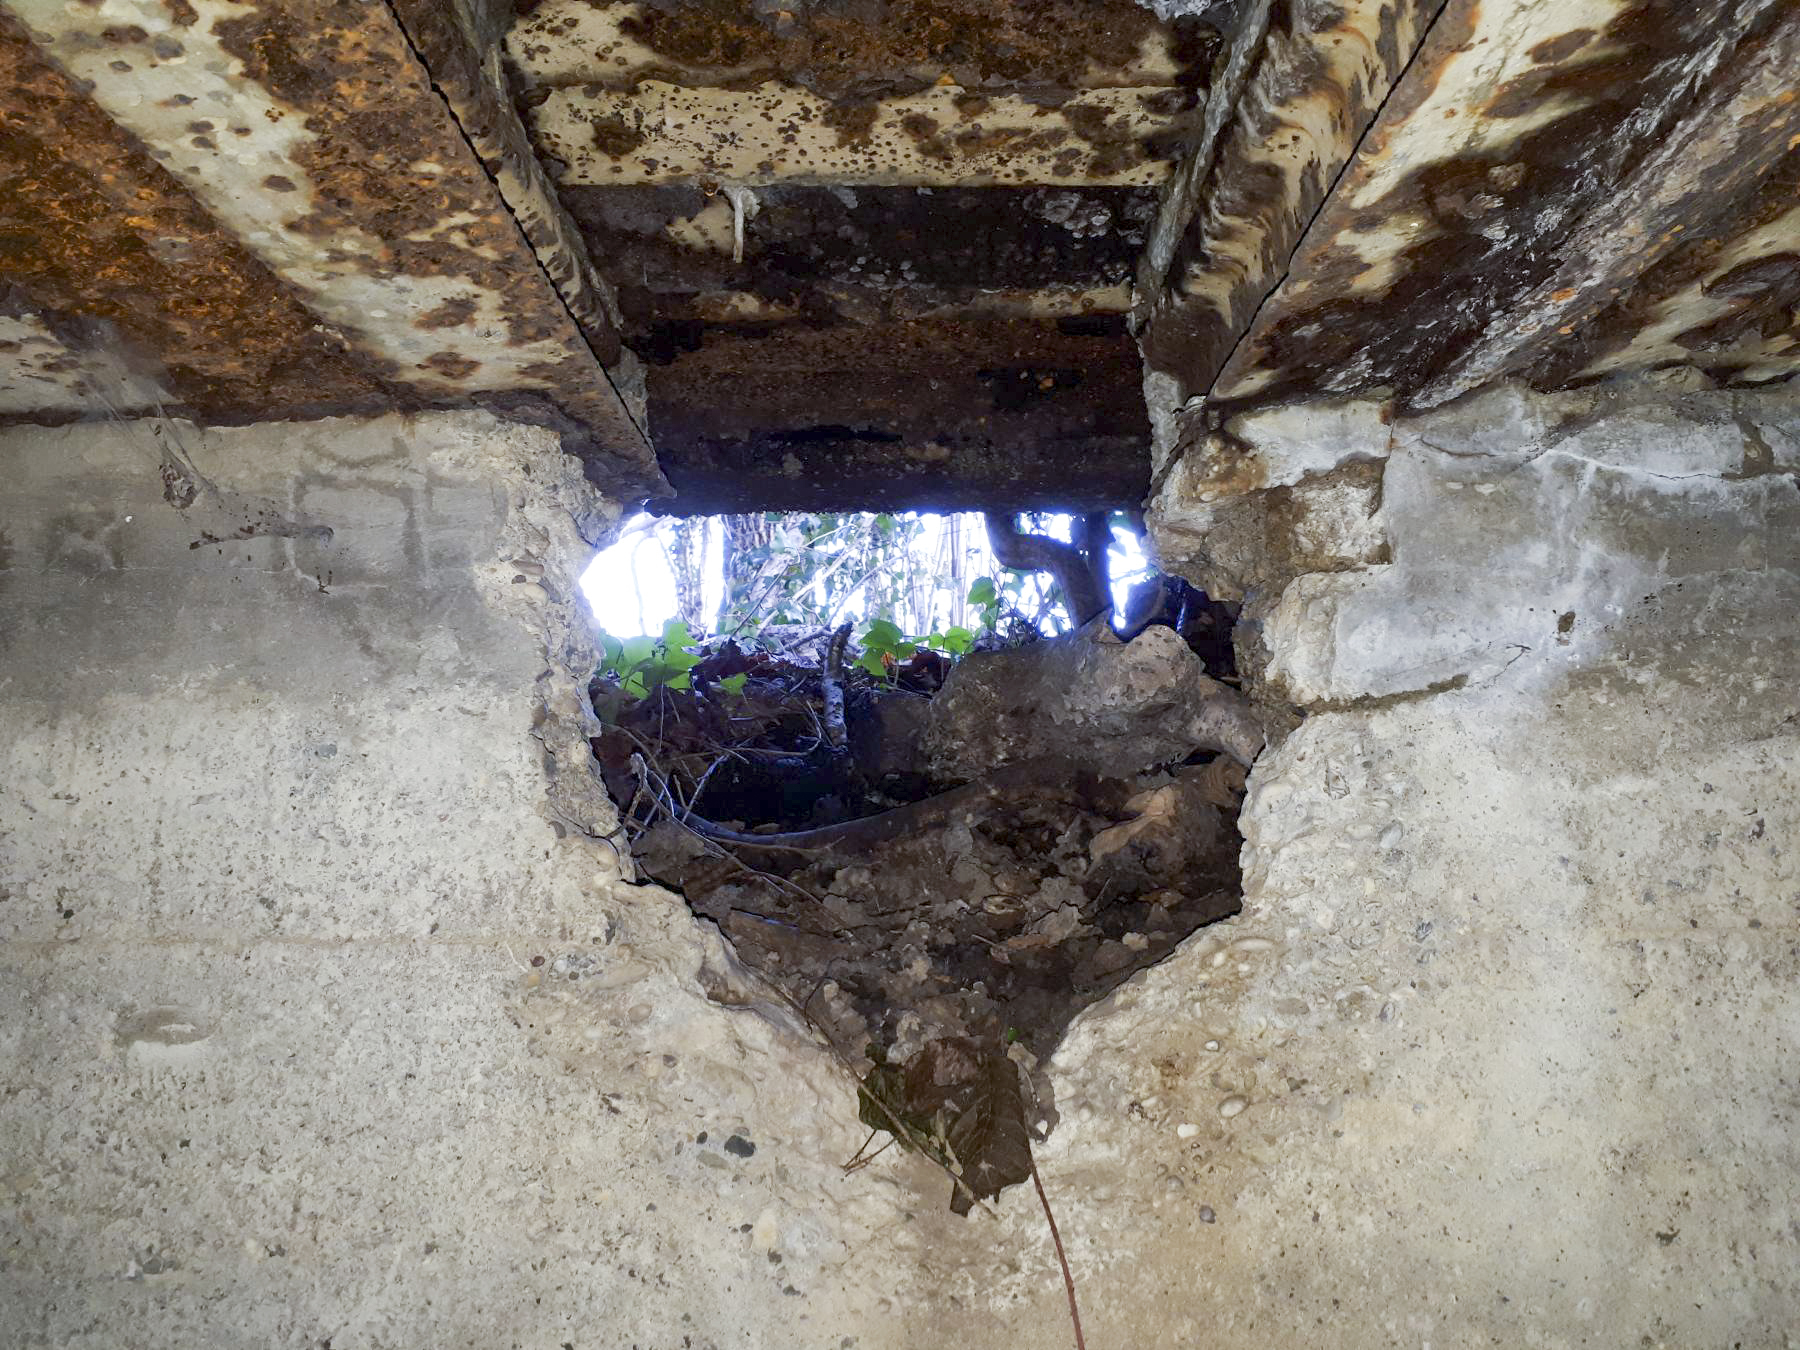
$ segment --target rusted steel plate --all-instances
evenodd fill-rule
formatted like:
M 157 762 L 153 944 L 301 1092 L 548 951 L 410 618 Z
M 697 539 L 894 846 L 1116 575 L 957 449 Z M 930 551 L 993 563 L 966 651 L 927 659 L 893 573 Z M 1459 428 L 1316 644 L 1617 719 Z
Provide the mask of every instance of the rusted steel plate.
M 522 9 L 507 44 L 527 89 L 583 85 L 624 92 L 649 79 L 694 87 L 747 88 L 773 81 L 799 87 L 833 102 L 866 103 L 947 83 L 968 91 L 1029 90 L 1048 96 L 1088 88 L 1196 87 L 1217 37 L 1208 26 L 1190 22 L 1164 23 L 1133 0 L 893 0 L 874 6 L 852 0 L 821 0 L 777 8 L 744 0 L 659 0 L 655 4 L 609 3 L 605 0 L 548 0 Z
M 1289 256 L 1367 127 L 1417 48 L 1437 8 L 1436 0 L 1296 0 L 1270 9 L 1268 26 L 1211 164 L 1184 166 L 1183 177 L 1168 195 L 1140 279 L 1140 327 L 1153 415 L 1159 422 L 1209 386 L 1257 307 L 1284 275 Z
M 647 444 L 622 405 L 387 7 L 344 0 L 294 0 L 253 10 L 224 0 L 107 0 L 103 7 L 46 0 L 4 0 L 44 57 L 145 150 L 185 192 L 152 189 L 163 209 L 186 213 L 222 253 L 238 250 L 279 281 L 280 303 L 304 309 L 315 347 L 341 346 L 346 356 L 338 367 L 301 360 L 293 380 L 328 405 L 352 365 L 368 368 L 367 387 L 418 402 L 454 402 L 478 395 L 538 394 L 593 433 L 592 453 L 628 480 L 650 487 L 658 481 Z M 141 252 L 153 244 L 128 206 L 88 223 L 115 254 Z M 232 342 L 239 319 L 255 328 L 259 316 L 227 306 L 196 318 L 197 335 L 214 349 Z M 110 288 L 115 308 L 163 305 L 158 296 L 182 281 L 176 265 L 159 291 L 144 292 L 141 274 Z M 49 147 L 67 161 L 87 153 L 80 140 Z M 150 353 L 168 365 L 187 353 L 160 346 Z M 266 396 L 241 412 L 270 416 Z
M 539 262 L 580 326 L 597 358 L 606 366 L 618 361 L 621 346 L 616 295 L 594 266 L 580 232 L 563 208 L 511 100 L 504 69 L 500 30 L 478 31 L 478 16 L 447 0 L 390 0 L 408 39 L 429 70 L 434 83 L 451 107 L 461 130 L 502 193 L 508 207 L 529 240 Z
M 1790 6 L 1764 34 L 1736 44 L 1715 78 L 1641 166 L 1572 230 L 1557 273 L 1520 294 L 1507 313 L 1412 401 L 1421 405 L 1441 403 L 1508 373 L 1525 372 L 1546 384 L 1685 360 L 1723 379 L 1760 381 L 1800 369 L 1800 202 L 1794 190 L 1800 167 L 1800 6 Z
M 778 187 L 756 192 L 754 213 L 745 222 L 742 257 L 736 256 L 733 208 L 727 195 L 689 186 L 568 189 L 565 199 L 594 246 L 621 279 L 626 305 L 639 325 L 701 319 L 717 321 L 835 316 L 866 320 L 985 313 L 1051 317 L 1122 311 L 1128 303 L 1128 280 L 1155 202 L 1152 190 L 1112 188 L 958 189 Z
M 694 326 L 691 349 L 674 342 L 648 352 L 651 414 L 677 494 L 671 508 L 684 513 L 763 509 L 807 509 L 974 506 L 987 502 L 1070 508 L 1129 505 L 1141 500 L 1148 482 L 1147 436 L 1136 353 L 1121 316 L 1076 321 L 970 320 L 874 324 Z
M 532 133 L 595 257 L 618 285 L 627 341 L 649 361 L 650 418 L 684 511 L 768 505 L 967 503 L 1069 491 L 1112 502 L 1140 496 L 1146 463 L 1138 364 L 1120 321 L 1158 183 L 1198 114 L 1218 34 L 1198 21 L 1164 22 L 1131 0 L 817 1 L 778 9 L 752 0 L 657 0 L 647 4 L 548 0 L 525 11 L 507 36 Z
M 343 410 L 387 398 L 387 364 L 356 353 L 344 336 L 322 324 L 287 284 L 198 206 L 181 182 L 95 104 L 64 71 L 48 63 L 15 21 L 0 11 L 0 282 L 13 291 L 19 348 L 0 350 L 15 390 L 7 413 L 99 414 L 145 410 L 160 398 L 214 420 Z
M 785 181 L 857 184 L 1155 184 L 1194 117 L 1216 33 L 1198 22 L 1164 23 L 1129 0 L 975 0 L 952 6 L 929 0 L 897 0 L 876 7 L 836 0 L 776 9 L 747 0 L 645 5 L 553 0 L 520 19 L 509 39 L 539 146 L 559 165 L 563 184 L 671 183 L 705 176 L 747 185 Z
M 594 185 L 671 183 L 706 178 L 747 186 L 783 182 L 895 185 L 1061 184 L 1154 185 L 1167 176 L 1182 125 L 1179 91 L 1107 89 L 1081 91 L 1052 106 L 1012 93 L 981 95 L 950 85 L 846 108 L 795 86 L 770 83 L 746 90 L 685 86 L 646 80 L 627 92 L 582 86 L 557 89 L 534 111 L 534 137 L 542 152 L 561 164 L 561 183 Z
M 1722 212 L 1708 227 L 1686 228 L 1625 293 L 1581 326 L 1541 364 L 1534 363 L 1527 372 L 1534 381 L 1546 385 L 1680 363 L 1696 366 L 1722 382 L 1760 383 L 1790 376 L 1800 367 L 1800 146 L 1794 146 L 1766 172 L 1732 218 Z
M 1609 0 L 1504 4 L 1451 0 L 1404 81 L 1295 257 L 1291 273 L 1217 380 L 1213 400 L 1275 402 L 1324 393 L 1391 390 L 1403 404 L 1433 404 L 1509 372 L 1557 384 L 1635 365 L 1685 359 L 1729 377 L 1766 378 L 1794 367 L 1793 305 L 1795 98 L 1800 78 L 1792 0 L 1708 0 L 1676 6 Z

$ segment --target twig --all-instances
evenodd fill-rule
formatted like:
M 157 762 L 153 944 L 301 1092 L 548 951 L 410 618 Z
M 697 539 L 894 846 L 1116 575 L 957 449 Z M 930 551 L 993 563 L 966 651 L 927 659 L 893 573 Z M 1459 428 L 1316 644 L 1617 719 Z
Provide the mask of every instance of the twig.
M 873 1153 L 865 1156 L 864 1152 L 878 1131 L 872 1128 L 868 1137 L 850 1161 L 842 1165 L 842 1169 L 846 1174 L 860 1170 L 873 1162 L 895 1142 L 895 1138 L 891 1134 L 888 1141 L 884 1143 Z
M 698 801 L 708 781 L 714 772 L 730 755 L 723 754 L 714 760 L 695 785 L 689 797 L 688 804 L 681 817 L 684 823 L 692 811 L 693 807 Z
M 867 848 L 937 823 L 955 811 L 993 797 L 1083 800 L 1103 785 L 1069 761 L 1052 757 L 1006 765 L 983 779 L 872 815 L 830 826 L 767 835 L 743 834 L 695 816 L 683 823 L 705 837 L 741 847 L 798 853 Z
M 847 621 L 833 632 L 821 671 L 821 682 L 825 712 L 824 731 L 834 755 L 841 756 L 847 751 L 847 736 L 843 682 L 845 654 L 852 625 Z
M 781 888 L 785 888 L 825 910 L 823 897 L 796 882 L 756 868 L 745 862 L 678 812 L 666 784 L 650 769 L 645 755 L 634 753 L 631 757 L 631 765 L 638 779 L 641 794 L 653 780 L 658 786 L 649 792 L 652 808 L 661 811 L 674 825 L 701 840 L 711 850 L 709 855 L 728 862 L 743 872 Z M 639 836 L 653 824 L 653 818 L 643 823 Z
M 1076 1350 L 1085 1350 L 1085 1346 L 1073 1278 L 1060 1237 L 1056 1222 L 1035 1162 L 1035 1156 L 1031 1154 L 1028 1145 L 1027 1150 L 1031 1165 L 1033 1182 L 1048 1222 L 1065 1285 L 1074 1332 Z

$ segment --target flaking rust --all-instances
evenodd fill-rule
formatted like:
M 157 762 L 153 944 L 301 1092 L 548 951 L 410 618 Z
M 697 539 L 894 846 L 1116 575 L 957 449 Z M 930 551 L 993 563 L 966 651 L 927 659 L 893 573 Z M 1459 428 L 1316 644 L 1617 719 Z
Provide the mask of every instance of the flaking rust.
M 1723 381 L 1757 381 L 1790 371 L 1797 338 L 1783 259 L 1800 251 L 1800 214 L 1793 211 L 1796 52 L 1800 15 L 1790 4 L 1710 2 L 1655 10 L 1621 1 L 1589 7 L 1580 26 L 1563 23 L 1559 6 L 1507 7 L 1452 0 L 1294 259 L 1288 275 L 1218 378 L 1213 399 L 1238 407 L 1381 389 L 1414 406 L 1434 404 L 1511 374 L 1554 388 L 1615 371 L 1681 362 L 1699 366 Z
M 7 270 L 33 309 L 69 320 L 105 320 L 145 367 L 161 369 L 180 407 L 215 421 L 322 415 L 374 406 L 454 406 L 497 396 L 529 396 L 579 428 L 589 452 L 624 489 L 660 484 L 647 444 L 389 9 L 345 0 L 298 0 L 254 10 L 212 1 L 173 7 L 147 0 L 118 0 L 102 11 L 43 0 L 11 0 L 3 41 L 14 103 L 4 123 L 18 232 L 6 242 L 27 257 Z
M 111 338 L 157 368 L 176 403 L 214 421 L 249 415 L 298 415 L 363 407 L 388 397 L 390 370 L 321 326 L 293 290 L 200 208 L 186 188 L 96 105 L 66 73 L 47 62 L 17 22 L 0 10 L 0 269 L 18 304 L 49 316 L 52 326 L 110 330 Z M 197 116 L 193 136 L 217 130 Z M 119 33 L 114 46 L 132 46 L 130 34 Z

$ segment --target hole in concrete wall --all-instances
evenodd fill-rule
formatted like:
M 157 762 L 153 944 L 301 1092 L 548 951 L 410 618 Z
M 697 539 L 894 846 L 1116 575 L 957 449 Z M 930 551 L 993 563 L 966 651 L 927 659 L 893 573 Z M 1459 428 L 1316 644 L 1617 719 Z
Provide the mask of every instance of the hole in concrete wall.
M 950 649 L 878 627 L 883 621 L 697 640 L 677 628 L 663 641 L 611 642 L 589 694 L 603 727 L 591 745 L 642 873 L 682 893 L 695 912 L 716 924 L 741 958 L 798 1007 L 867 1083 L 889 1078 L 897 1105 L 910 1069 L 940 1075 L 945 1044 L 961 1065 L 1045 1059 L 1077 1013 L 1241 904 L 1237 821 L 1246 764 L 1258 745 L 1231 654 L 1235 611 L 1168 577 L 1140 583 L 1123 633 L 1100 617 L 1078 630 L 1043 636 L 1017 615 Z M 1047 1084 L 1040 1083 L 1039 1118 L 1055 1120 Z
M 1009 572 L 993 556 L 980 513 L 767 513 L 748 516 L 659 517 L 645 512 L 626 522 L 615 541 L 592 560 L 581 580 L 590 607 L 604 632 L 620 636 L 660 633 L 667 620 L 680 618 L 692 632 L 759 638 L 772 626 L 801 637 L 808 621 L 816 628 L 879 615 L 916 634 L 977 627 L 981 615 L 966 599 L 970 584 L 985 575 L 998 581 L 1003 619 L 1019 618 L 1047 635 L 1071 626 L 1056 586 L 1047 573 Z M 1112 532 L 1108 572 L 1116 615 L 1153 613 L 1152 597 L 1132 592 L 1155 573 L 1136 532 L 1124 527 Z M 1035 513 L 1029 528 L 1067 543 L 1076 517 L 1062 513 Z M 870 536 L 886 531 L 886 548 Z

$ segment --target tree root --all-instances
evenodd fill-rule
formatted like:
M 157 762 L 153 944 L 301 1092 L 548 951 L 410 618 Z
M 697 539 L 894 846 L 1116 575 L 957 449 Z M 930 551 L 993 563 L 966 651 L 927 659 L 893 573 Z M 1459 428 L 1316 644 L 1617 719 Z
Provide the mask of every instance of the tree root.
M 979 780 L 888 811 L 831 826 L 773 834 L 747 834 L 689 815 L 681 822 L 705 838 L 737 847 L 783 852 L 855 854 L 939 824 L 959 810 L 972 809 L 994 798 L 1053 800 L 1102 809 L 1120 804 L 1132 789 L 1119 780 L 1097 778 L 1072 761 L 1058 757 L 1044 757 L 1006 766 Z
M 1004 567 L 1022 570 L 1051 572 L 1060 587 L 1075 626 L 1079 628 L 1110 607 L 1110 596 L 1103 596 L 1088 560 L 1078 547 L 1042 536 L 1023 533 L 1018 529 L 1016 517 L 1012 512 L 990 511 L 984 514 L 990 545 L 996 560 Z
M 824 728 L 825 738 L 834 756 L 847 754 L 848 740 L 845 713 L 845 698 L 843 685 L 846 650 L 853 624 L 845 622 L 832 634 L 821 671 L 821 682 L 824 706 Z

